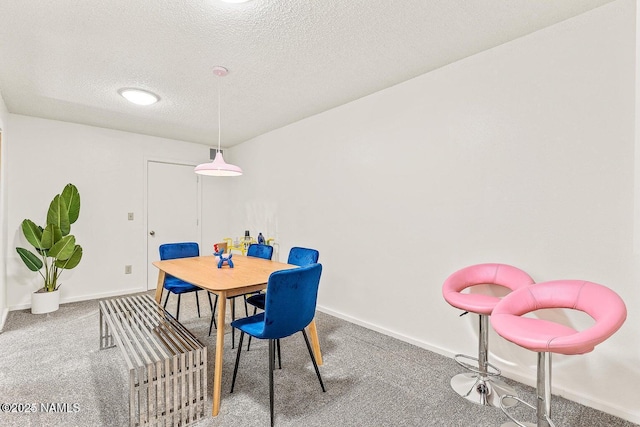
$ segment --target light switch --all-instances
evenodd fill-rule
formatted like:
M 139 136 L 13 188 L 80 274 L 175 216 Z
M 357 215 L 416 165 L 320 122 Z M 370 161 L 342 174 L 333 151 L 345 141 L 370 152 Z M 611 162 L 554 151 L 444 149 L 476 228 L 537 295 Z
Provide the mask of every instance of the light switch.
M 134 219 L 134 214 L 133 212 L 129 212 L 128 215 L 128 220 L 131 221 Z

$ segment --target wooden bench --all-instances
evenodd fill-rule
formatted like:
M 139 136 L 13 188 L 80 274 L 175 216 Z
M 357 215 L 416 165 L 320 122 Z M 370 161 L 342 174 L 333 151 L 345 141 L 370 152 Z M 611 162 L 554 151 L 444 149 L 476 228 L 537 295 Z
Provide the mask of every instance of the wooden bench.
M 184 426 L 203 418 L 207 389 L 207 349 L 182 325 L 160 306 L 148 295 L 139 295 L 100 301 L 100 350 L 118 346 L 123 354 L 129 369 L 129 410 L 130 426 Z

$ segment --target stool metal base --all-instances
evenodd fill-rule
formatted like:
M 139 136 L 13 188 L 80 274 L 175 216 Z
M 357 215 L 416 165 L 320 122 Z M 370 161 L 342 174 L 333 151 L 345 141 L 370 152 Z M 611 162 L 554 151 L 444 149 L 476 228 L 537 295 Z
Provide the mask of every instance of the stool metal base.
M 502 411 L 511 421 L 504 424 L 500 427 L 556 427 L 550 418 L 551 412 L 551 408 L 550 404 L 551 398 L 551 353 L 547 352 L 538 352 L 537 380 L 536 395 L 536 406 L 529 404 L 522 399 L 513 395 L 504 395 L 500 400 L 500 406 Z M 507 410 L 509 404 L 514 401 L 522 404 L 536 412 L 537 423 L 522 422 L 514 418 Z
M 516 393 L 514 389 L 502 381 L 494 377 L 484 376 L 472 373 L 463 373 L 455 376 L 451 379 L 451 386 L 456 393 L 472 403 L 487 406 L 500 407 L 500 401 L 502 396 L 509 395 L 515 395 Z M 516 399 L 507 398 L 503 400 L 503 406 L 510 407 L 517 403 Z
M 515 390 L 502 381 L 497 378 L 501 373 L 499 369 L 488 362 L 488 315 L 479 315 L 479 327 L 478 356 L 477 358 L 461 354 L 454 355 L 454 360 L 461 366 L 471 372 L 464 373 L 454 376 L 451 380 L 451 385 L 454 391 L 467 400 L 475 404 L 494 407 L 500 407 L 500 401 L 502 396 L 507 395 L 516 395 Z M 514 405 L 518 402 L 512 399 L 504 399 L 503 405 L 509 407 Z M 477 363 L 477 365 L 464 362 L 465 359 Z

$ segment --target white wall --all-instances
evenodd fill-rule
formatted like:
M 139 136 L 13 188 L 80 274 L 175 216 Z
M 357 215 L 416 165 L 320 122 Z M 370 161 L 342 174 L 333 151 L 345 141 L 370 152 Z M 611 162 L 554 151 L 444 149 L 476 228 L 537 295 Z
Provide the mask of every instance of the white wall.
M 201 145 L 93 127 L 10 114 L 10 139 L 7 150 L 11 160 L 6 171 L 11 188 L 8 199 L 6 254 L 7 258 L 7 302 L 10 309 L 24 308 L 30 306 L 30 293 L 42 285 L 40 276 L 27 270 L 15 251 L 16 246 L 29 247 L 20 230 L 20 224 L 25 217 L 44 224 L 48 206 L 54 195 L 60 192 L 66 183 L 73 182 L 80 191 L 82 207 L 79 220 L 72 226 L 73 232 L 84 251 L 83 260 L 76 269 L 62 272 L 61 303 L 140 291 L 146 289 L 147 256 L 147 231 L 145 226 L 146 162 L 151 159 L 197 164 L 209 158 L 209 148 Z M 217 198 L 224 200 L 227 192 L 225 183 L 204 177 L 202 191 L 206 194 L 202 206 L 202 243 L 208 247 L 225 235 L 226 211 L 218 212 L 219 206 L 211 202 Z M 132 265 L 133 275 L 124 275 L 124 264 Z M 133 212 L 135 221 L 128 221 L 127 212 Z
M 231 150 L 245 174 L 230 184 L 235 196 L 232 230 L 267 231 L 279 239 L 282 259 L 294 244 L 319 248 L 324 269 L 319 302 L 321 309 L 444 354 L 477 352 L 476 318 L 462 317 L 441 298 L 441 286 L 446 277 L 460 267 L 482 262 L 505 262 L 521 267 L 539 281 L 565 278 L 588 279 L 612 287 L 626 300 L 629 310 L 628 320 L 619 332 L 589 355 L 554 358 L 554 392 L 640 423 L 637 386 L 640 381 L 640 350 L 636 344 L 640 331 L 638 308 L 638 257 L 634 250 L 634 181 L 635 3 L 631 0 L 621 0 L 359 100 L 266 134 Z M 535 356 L 492 334 L 490 348 L 506 375 L 534 385 Z M 578 323 L 582 320 L 570 315 L 569 322 Z
M 5 219 L 7 215 L 7 206 L 6 201 L 8 189 L 6 174 L 7 157 L 6 150 L 8 136 L 7 129 L 8 118 L 9 114 L 0 92 L 0 132 L 2 132 L 2 144 L 0 147 L 0 242 L 7 242 L 7 225 Z M 0 245 L 0 331 L 2 331 L 8 312 L 6 296 L 6 266 L 5 245 Z

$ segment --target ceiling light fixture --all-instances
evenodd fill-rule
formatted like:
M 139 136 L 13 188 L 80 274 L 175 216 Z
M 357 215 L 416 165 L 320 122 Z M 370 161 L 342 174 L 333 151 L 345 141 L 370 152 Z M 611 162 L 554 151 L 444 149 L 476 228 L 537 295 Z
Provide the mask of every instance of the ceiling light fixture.
M 149 106 L 159 101 L 159 97 L 151 92 L 140 89 L 130 88 L 123 88 L 118 91 L 121 96 L 122 96 L 130 102 L 138 105 Z
M 225 162 L 223 156 L 220 146 L 221 144 L 221 117 L 220 113 L 221 109 L 221 84 L 219 84 L 218 91 L 218 148 L 214 160 L 210 163 L 204 163 L 196 166 L 194 170 L 196 174 L 211 176 L 238 176 L 243 174 L 242 169 L 239 167 Z M 225 76 L 229 73 L 225 67 L 217 66 L 213 68 L 214 74 L 220 78 Z
M 227 3 L 244 3 L 252 0 L 221 0 Z

